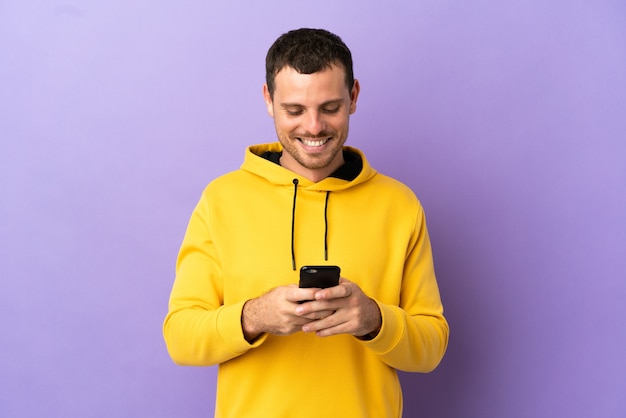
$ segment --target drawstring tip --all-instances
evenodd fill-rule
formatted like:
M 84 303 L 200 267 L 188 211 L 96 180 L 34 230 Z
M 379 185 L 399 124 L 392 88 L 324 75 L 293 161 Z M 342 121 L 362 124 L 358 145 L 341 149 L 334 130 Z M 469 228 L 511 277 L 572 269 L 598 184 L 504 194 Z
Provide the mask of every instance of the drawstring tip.
M 292 259 L 292 268 L 294 272 L 296 269 L 296 265 L 295 260 Z

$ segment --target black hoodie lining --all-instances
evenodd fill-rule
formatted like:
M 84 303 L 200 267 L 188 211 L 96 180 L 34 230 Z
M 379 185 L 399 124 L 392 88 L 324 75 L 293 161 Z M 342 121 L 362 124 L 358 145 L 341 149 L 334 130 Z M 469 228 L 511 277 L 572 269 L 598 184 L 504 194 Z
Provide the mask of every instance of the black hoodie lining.
M 348 181 L 354 180 L 362 170 L 363 164 L 361 157 L 356 153 L 344 150 L 343 155 L 345 163 L 328 176 Z M 282 152 L 277 152 L 267 151 L 260 155 L 261 157 L 274 163 L 280 165 L 280 157 L 282 156 Z

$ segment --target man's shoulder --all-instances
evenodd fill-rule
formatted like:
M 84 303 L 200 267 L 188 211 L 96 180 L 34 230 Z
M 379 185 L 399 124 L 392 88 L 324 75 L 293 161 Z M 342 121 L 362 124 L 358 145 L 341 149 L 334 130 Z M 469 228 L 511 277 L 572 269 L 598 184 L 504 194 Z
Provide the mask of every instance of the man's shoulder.
M 415 194 L 411 188 L 403 182 L 395 178 L 377 171 L 376 175 L 370 180 L 370 181 L 374 187 L 380 188 L 380 192 L 382 193 L 386 192 L 391 194 L 395 194 L 404 195 L 410 197 L 416 198 Z
M 209 182 L 206 188 L 208 190 L 218 190 L 226 188 L 236 187 L 243 182 L 248 182 L 250 178 L 249 173 L 248 173 L 240 168 L 228 172 L 227 172 L 215 178 Z

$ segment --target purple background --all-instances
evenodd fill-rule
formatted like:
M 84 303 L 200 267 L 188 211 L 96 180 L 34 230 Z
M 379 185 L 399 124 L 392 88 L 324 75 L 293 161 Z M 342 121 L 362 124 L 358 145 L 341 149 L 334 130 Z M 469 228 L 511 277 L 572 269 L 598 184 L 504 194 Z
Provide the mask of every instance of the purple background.
M 189 215 L 207 181 L 240 165 L 245 145 L 275 140 L 274 128 L 261 99 L 265 51 L 279 34 L 299 26 L 325 27 L 340 34 L 352 49 L 362 90 L 357 113 L 353 116 L 349 144 L 362 148 L 376 168 L 409 184 L 421 199 L 427 212 L 439 281 L 451 329 L 450 348 L 440 367 L 432 374 L 403 374 L 407 417 L 623 417 L 626 413 L 626 220 L 626 5 L 620 0 L 435 1 L 390 2 L 348 1 L 289 2 L 123 1 L 0 1 L 0 417 L 212 417 L 216 368 L 180 368 L 169 361 L 160 331 L 173 278 L 175 259 Z

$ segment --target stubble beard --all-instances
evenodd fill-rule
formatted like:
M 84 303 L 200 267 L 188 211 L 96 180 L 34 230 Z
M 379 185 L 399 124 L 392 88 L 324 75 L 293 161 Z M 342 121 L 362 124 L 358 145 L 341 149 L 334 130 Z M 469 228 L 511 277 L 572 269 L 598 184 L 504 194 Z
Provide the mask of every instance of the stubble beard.
M 308 139 L 320 139 L 332 136 L 332 139 L 328 142 L 332 142 L 332 147 L 324 150 L 324 152 L 303 155 L 297 144 L 295 144 L 297 135 L 280 137 L 280 141 L 282 145 L 284 152 L 287 152 L 298 164 L 307 169 L 312 170 L 321 169 L 330 165 L 335 159 L 338 153 L 343 151 L 343 146 L 347 138 L 347 132 L 345 132 L 343 136 L 331 135 L 325 135 L 321 134 L 314 137 L 310 136 L 304 136 Z

